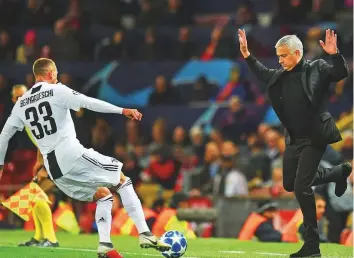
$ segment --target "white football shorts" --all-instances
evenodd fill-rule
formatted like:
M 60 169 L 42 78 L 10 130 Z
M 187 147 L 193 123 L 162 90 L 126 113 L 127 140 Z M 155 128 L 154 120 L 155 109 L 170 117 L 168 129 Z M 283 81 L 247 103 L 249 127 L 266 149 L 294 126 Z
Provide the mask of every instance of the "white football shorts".
M 86 149 L 84 153 L 70 171 L 59 178 L 54 180 L 54 182 L 61 191 L 73 199 L 81 201 L 92 202 L 98 187 L 108 187 L 108 188 L 116 186 L 120 183 L 120 176 L 123 163 L 111 157 L 103 155 L 92 149 Z

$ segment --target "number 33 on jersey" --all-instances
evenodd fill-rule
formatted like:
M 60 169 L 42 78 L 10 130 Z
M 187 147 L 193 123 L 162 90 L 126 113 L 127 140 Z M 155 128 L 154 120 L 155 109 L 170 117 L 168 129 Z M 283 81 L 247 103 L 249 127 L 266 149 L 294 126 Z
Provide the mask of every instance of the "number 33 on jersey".
M 69 104 L 74 102 L 71 97 L 77 97 L 78 93 L 63 85 L 52 85 L 45 83 L 37 83 L 18 100 L 8 121 L 14 126 L 21 130 L 22 130 L 24 126 L 28 128 L 41 150 L 45 153 L 52 150 L 55 145 L 67 135 L 74 138 L 76 135 L 69 108 L 77 109 Z

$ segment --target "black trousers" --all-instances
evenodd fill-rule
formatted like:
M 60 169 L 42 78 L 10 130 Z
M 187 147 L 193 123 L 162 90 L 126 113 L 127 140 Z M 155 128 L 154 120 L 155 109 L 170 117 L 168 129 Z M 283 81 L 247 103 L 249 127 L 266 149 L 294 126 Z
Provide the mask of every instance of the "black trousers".
M 311 187 L 315 185 L 318 185 L 336 181 L 340 175 L 341 171 L 341 165 L 330 169 L 319 168 L 319 164 L 327 145 L 313 145 L 310 140 L 304 139 L 299 140 L 294 140 L 291 144 L 286 147 L 283 160 L 283 183 L 285 190 L 290 192 L 295 191 L 295 195 L 298 201 L 304 217 L 304 225 L 309 239 L 303 239 L 306 241 L 310 241 L 319 242 L 319 238 L 317 225 L 315 199 L 314 198 L 314 193 Z

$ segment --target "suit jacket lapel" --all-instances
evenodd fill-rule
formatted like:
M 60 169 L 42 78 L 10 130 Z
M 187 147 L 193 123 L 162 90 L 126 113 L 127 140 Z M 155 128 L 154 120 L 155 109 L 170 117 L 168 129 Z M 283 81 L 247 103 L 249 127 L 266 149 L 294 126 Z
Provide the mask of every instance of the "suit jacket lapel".
M 280 69 L 278 69 L 274 75 L 273 75 L 268 84 L 268 89 L 276 83 L 276 82 L 280 77 L 284 71 L 284 69 L 282 68 Z
M 305 61 L 302 68 L 302 73 L 301 77 L 302 85 L 306 94 L 312 104 L 312 95 L 309 91 L 307 81 L 307 65 L 306 61 Z

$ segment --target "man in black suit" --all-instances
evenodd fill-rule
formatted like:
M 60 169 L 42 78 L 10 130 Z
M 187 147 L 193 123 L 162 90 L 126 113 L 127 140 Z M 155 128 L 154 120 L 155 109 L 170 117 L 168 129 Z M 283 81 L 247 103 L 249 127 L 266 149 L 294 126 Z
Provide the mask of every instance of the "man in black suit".
M 238 30 L 240 46 L 240 50 L 250 69 L 260 80 L 267 84 L 267 92 L 271 103 L 275 111 L 285 128 L 286 146 L 283 161 L 283 180 L 284 188 L 288 191 L 294 191 L 304 217 L 305 235 L 304 244 L 298 252 L 290 255 L 290 257 L 321 257 L 319 246 L 319 237 L 317 225 L 315 201 L 312 186 L 332 182 L 336 182 L 336 196 L 342 196 L 347 187 L 347 178 L 351 171 L 351 165 L 347 163 L 328 169 L 319 168 L 318 166 L 327 145 L 342 140 L 331 114 L 325 110 L 325 100 L 328 95 L 330 82 L 337 82 L 348 76 L 348 65 L 337 49 L 337 36 L 333 31 L 327 30 L 325 42 L 320 41 L 322 48 L 331 56 L 332 66 L 321 59 L 313 61 L 307 61 L 303 59 L 303 44 L 295 35 L 286 35 L 278 41 L 275 47 L 279 62 L 282 68 L 278 69 L 268 69 L 249 53 L 245 30 Z

